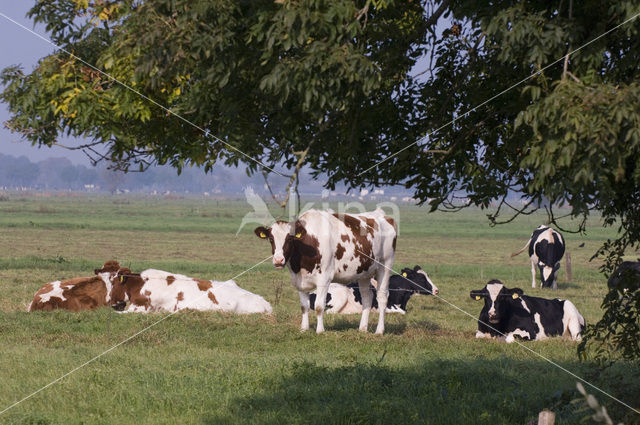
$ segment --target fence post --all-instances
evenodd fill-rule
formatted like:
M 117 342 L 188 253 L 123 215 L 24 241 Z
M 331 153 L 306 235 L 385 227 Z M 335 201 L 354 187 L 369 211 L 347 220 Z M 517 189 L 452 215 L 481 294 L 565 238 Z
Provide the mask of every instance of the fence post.
M 539 413 L 538 421 L 538 425 L 554 425 L 555 421 L 555 413 L 552 412 L 546 409 L 545 409 Z
M 569 252 L 566 252 L 566 268 L 567 280 L 568 282 L 572 282 L 572 275 L 571 256 Z

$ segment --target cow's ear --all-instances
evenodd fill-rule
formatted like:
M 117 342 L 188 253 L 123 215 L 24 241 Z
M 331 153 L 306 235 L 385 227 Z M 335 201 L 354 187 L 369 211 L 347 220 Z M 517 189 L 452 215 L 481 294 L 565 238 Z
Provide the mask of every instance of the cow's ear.
M 255 228 L 254 232 L 259 238 L 264 239 L 268 238 L 270 231 L 268 228 L 262 226 Z
M 126 268 L 121 268 L 117 273 L 117 278 L 118 282 L 122 284 L 126 284 L 127 279 L 131 273 L 130 269 Z
M 472 290 L 470 293 L 470 297 L 471 299 L 480 300 L 485 296 L 484 291 L 480 290 Z
M 413 270 L 416 272 L 418 272 L 418 271 L 422 270 L 420 266 L 418 265 L 416 265 Z
M 294 228 L 294 236 L 296 239 L 300 239 L 304 237 L 307 233 L 306 230 L 303 225 L 300 221 L 296 221 Z
M 518 299 L 522 294 L 523 296 L 524 292 L 522 289 L 518 288 L 514 288 L 510 290 L 511 296 L 514 299 Z

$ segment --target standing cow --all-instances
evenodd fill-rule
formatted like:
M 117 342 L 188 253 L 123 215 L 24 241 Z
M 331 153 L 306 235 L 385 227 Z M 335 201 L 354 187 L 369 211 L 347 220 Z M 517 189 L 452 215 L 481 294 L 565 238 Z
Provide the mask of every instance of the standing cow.
M 561 234 L 547 226 L 540 225 L 532 234 L 530 239 L 522 249 L 512 254 L 511 257 L 518 255 L 528 247 L 531 261 L 532 283 L 532 288 L 536 288 L 535 281 L 536 266 L 540 269 L 541 287 L 552 287 L 557 290 L 557 275 L 560 267 L 560 263 L 565 251 L 565 244 Z
M 254 230 L 258 237 L 269 240 L 272 248 L 274 266 L 279 269 L 289 266 L 292 285 L 298 290 L 301 303 L 302 315 L 301 327 L 303 331 L 309 328 L 308 314 L 310 307 L 309 293 L 315 290 L 318 294 L 315 308 L 317 315 L 316 333 L 324 332 L 323 316 L 326 303 L 326 296 L 331 282 L 336 282 L 344 285 L 357 280 L 363 300 L 363 309 L 359 329 L 366 332 L 373 296 L 369 286 L 372 277 L 380 284 L 376 295 L 379 307 L 379 316 L 376 333 L 381 335 L 384 331 L 384 320 L 388 296 L 389 275 L 394 261 L 397 232 L 395 221 L 390 217 L 385 216 L 381 209 L 371 212 L 359 214 L 341 214 L 311 209 L 304 213 L 294 222 L 277 221 L 271 228 L 259 227 Z

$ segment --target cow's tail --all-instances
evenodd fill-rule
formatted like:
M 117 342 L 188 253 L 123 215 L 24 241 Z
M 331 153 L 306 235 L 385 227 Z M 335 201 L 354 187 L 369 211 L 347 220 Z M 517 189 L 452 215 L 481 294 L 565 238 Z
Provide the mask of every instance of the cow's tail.
M 584 329 L 585 325 L 585 320 L 571 301 L 565 299 L 564 304 L 564 312 L 566 319 L 566 329 L 570 334 L 572 339 L 577 341 L 581 340 L 581 334 Z
M 517 256 L 518 255 L 524 251 L 528 248 L 531 242 L 531 239 L 529 239 L 523 248 L 518 251 L 511 254 L 511 257 Z

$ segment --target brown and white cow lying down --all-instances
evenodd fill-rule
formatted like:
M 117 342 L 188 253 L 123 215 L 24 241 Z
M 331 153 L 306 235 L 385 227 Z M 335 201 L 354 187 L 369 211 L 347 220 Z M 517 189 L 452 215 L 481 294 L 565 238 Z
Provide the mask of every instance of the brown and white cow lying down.
M 262 297 L 240 288 L 233 280 L 222 282 L 197 279 L 182 275 L 154 269 L 148 269 L 138 274 L 132 273 L 120 273 L 119 280 L 131 303 L 123 312 L 137 312 L 144 313 L 165 311 L 170 312 L 185 309 L 222 311 L 240 314 L 261 313 L 272 314 L 271 305 Z
M 317 294 L 315 309 L 317 316 L 316 333 L 324 332 L 323 317 L 329 285 L 334 282 L 346 285 L 354 281 L 358 282 L 363 301 L 362 315 L 359 330 L 367 331 L 369 315 L 372 305 L 373 294 L 369 287 L 371 278 L 375 278 L 380 285 L 376 295 L 379 307 L 379 316 L 376 334 L 384 333 L 384 319 L 387 303 L 390 271 L 393 265 L 397 233 L 394 220 L 384 214 L 383 210 L 359 214 L 341 214 L 311 209 L 305 212 L 294 222 L 277 221 L 271 228 L 259 227 L 254 230 L 258 237 L 269 240 L 272 248 L 274 266 L 281 270 L 285 265 L 289 267 L 292 285 L 298 290 L 302 309 L 302 318 L 301 327 L 303 331 L 309 328 L 308 314 L 310 307 L 309 293 L 316 290 Z
M 95 275 L 90 277 L 83 277 L 51 282 L 46 284 L 38 290 L 29 306 L 27 311 L 50 311 L 56 309 L 65 309 L 73 311 L 89 310 L 105 306 L 110 306 L 117 309 L 123 306 L 127 298 L 124 288 L 117 283 L 116 275 L 126 269 L 122 269 L 117 261 L 108 261 L 99 269 L 94 270 Z

